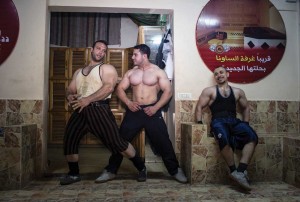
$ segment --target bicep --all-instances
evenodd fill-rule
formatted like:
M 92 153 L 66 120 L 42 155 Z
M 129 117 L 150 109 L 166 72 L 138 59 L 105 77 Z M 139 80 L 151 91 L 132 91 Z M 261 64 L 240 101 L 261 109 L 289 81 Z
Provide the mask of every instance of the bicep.
M 114 67 L 110 66 L 106 66 L 108 67 L 103 68 L 102 75 L 102 77 L 101 75 L 103 85 L 111 85 L 115 86 L 117 81 L 118 76 L 116 71 Z
M 77 69 L 73 75 L 72 79 L 68 87 L 68 89 L 70 92 L 75 93 L 77 91 L 76 86 L 76 77 L 80 70 L 81 72 L 81 69 L 80 69 L 78 69 L 78 71 Z
M 159 86 L 162 91 L 169 90 L 171 90 L 171 83 L 168 78 L 166 74 L 162 69 L 161 72 L 161 73 L 158 78 L 159 78 Z
M 127 72 L 122 79 L 118 85 L 117 89 L 121 89 L 125 91 L 130 85 L 129 76 L 128 77 L 128 72 Z
M 238 104 L 239 102 L 240 107 L 245 108 L 247 108 L 248 104 L 248 102 L 245 94 L 244 91 L 240 90 L 239 95 Z
M 197 105 L 202 107 L 200 108 L 202 108 L 206 107 L 209 103 L 211 96 L 212 96 L 210 90 L 208 89 L 204 89 L 199 97 L 198 103 Z
M 209 97 L 203 94 L 201 94 L 199 98 L 198 105 L 199 105 L 203 108 L 207 106 L 209 102 L 210 98 L 209 100 Z

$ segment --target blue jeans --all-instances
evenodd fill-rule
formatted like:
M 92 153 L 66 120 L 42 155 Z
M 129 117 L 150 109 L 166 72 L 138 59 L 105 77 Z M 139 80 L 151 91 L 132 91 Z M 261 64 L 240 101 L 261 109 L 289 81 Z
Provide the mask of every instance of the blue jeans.
M 233 117 L 228 117 L 224 118 L 217 118 L 211 121 L 211 129 L 213 134 L 217 141 L 218 141 L 220 150 L 222 150 L 226 145 L 230 145 L 233 149 L 237 149 L 242 150 L 245 145 L 250 142 L 255 142 L 257 145 L 258 141 L 258 137 L 255 131 L 250 127 L 248 123 L 240 120 L 240 119 Z

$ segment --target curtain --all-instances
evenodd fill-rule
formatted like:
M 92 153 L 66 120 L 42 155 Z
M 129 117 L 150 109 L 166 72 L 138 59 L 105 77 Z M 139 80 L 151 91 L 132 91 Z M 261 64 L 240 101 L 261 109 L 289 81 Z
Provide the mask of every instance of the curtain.
M 74 47 L 72 48 L 81 47 L 88 47 L 92 46 L 93 42 L 97 40 L 106 40 L 109 45 L 116 45 L 121 44 L 121 14 L 97 13 L 78 13 L 56 12 L 51 12 L 50 35 L 50 44 L 61 46 Z

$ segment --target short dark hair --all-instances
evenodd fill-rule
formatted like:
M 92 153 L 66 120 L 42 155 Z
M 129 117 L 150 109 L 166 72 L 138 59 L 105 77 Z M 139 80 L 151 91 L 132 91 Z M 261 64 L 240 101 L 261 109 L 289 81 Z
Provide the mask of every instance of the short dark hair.
M 227 71 L 227 69 L 223 66 L 217 66 L 212 70 L 214 71 L 219 68 L 221 68 L 225 69 L 226 73 Z
M 108 46 L 108 42 L 104 40 L 98 40 L 94 42 L 92 48 L 94 48 L 97 42 L 98 43 L 102 43 L 107 47 Z
M 140 44 L 135 46 L 134 45 L 134 49 L 138 49 L 142 54 L 146 54 L 149 59 L 150 57 L 151 51 L 149 47 L 150 46 L 148 46 L 145 44 Z

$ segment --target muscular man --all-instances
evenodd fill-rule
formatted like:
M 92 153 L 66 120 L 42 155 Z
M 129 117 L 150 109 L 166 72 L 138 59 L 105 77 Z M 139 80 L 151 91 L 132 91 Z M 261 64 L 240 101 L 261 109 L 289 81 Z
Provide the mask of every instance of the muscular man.
M 141 158 L 137 157 L 134 149 L 132 145 L 120 137 L 117 124 L 109 106 L 109 100 L 116 84 L 118 75 L 115 68 L 111 65 L 102 63 L 107 50 L 107 44 L 104 40 L 99 40 L 94 43 L 91 52 L 91 61 L 89 65 L 76 71 L 73 76 L 72 80 L 67 89 L 66 98 L 69 104 L 74 110 L 67 124 L 64 139 L 64 153 L 68 162 L 69 169 L 69 173 L 60 180 L 60 185 L 65 185 L 80 181 L 79 168 L 78 162 L 79 158 L 78 153 L 78 149 L 81 138 L 88 132 L 90 132 L 100 139 L 105 146 L 113 153 L 118 153 L 130 158 L 137 168 L 144 168 L 144 163 Z
M 135 66 L 131 70 L 127 71 L 117 88 L 117 94 L 121 101 L 127 105 L 126 113 L 121 125 L 120 130 L 121 137 L 128 141 L 132 141 L 142 128 L 144 128 L 148 137 L 154 148 L 160 155 L 170 175 L 174 177 L 177 181 L 184 183 L 188 181 L 179 165 L 171 142 L 169 136 L 166 125 L 162 116 L 161 109 L 169 100 L 172 96 L 171 85 L 165 72 L 157 66 L 149 62 L 150 49 L 146 44 L 141 44 L 134 47 L 134 50 L 132 58 Z M 115 153 L 110 157 L 109 164 L 97 180 L 100 182 L 104 182 L 114 178 L 122 161 L 123 157 L 120 155 Z M 147 176 L 146 167 L 139 172 L 137 181 L 146 181 Z M 125 92 L 129 87 L 131 87 L 133 94 L 132 100 L 128 97 Z M 158 101 L 157 95 L 160 90 L 164 92 L 163 93 Z
M 243 90 L 233 87 L 228 84 L 228 80 L 229 74 L 224 67 L 217 67 L 214 71 L 214 78 L 217 84 L 218 85 L 205 88 L 200 95 L 196 108 L 195 114 L 197 123 L 202 123 L 202 109 L 209 105 L 212 114 L 211 129 L 215 137 L 218 142 L 221 153 L 230 169 L 230 177 L 246 190 L 251 190 L 248 180 L 247 173 L 247 167 L 253 154 L 258 141 L 257 133 L 249 126 L 249 121 L 250 111 L 247 99 Z M 238 149 L 242 150 L 242 155 L 238 166 L 236 169 L 233 150 Z M 238 103 L 242 113 L 242 121 L 236 118 L 236 109 Z

